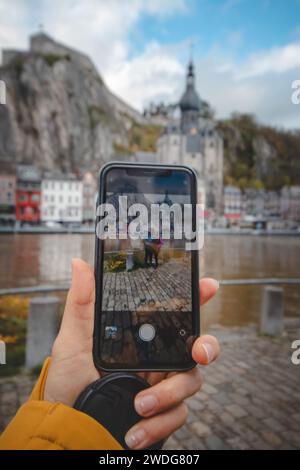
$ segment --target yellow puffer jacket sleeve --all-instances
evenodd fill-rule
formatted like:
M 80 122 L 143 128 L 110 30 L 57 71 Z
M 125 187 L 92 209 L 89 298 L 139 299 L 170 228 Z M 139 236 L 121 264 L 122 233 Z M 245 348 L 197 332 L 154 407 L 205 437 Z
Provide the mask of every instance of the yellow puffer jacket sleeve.
M 103 426 L 100 425 L 97 421 L 85 414 L 61 403 L 51 403 L 43 400 L 44 387 L 50 362 L 49 357 L 45 362 L 39 378 L 28 401 L 19 409 L 16 415 L 7 427 L 0 437 L 0 450 L 19 449 L 30 449 L 61 450 L 65 449 L 74 450 L 88 449 L 101 450 L 119 450 L 123 448 L 120 445 Z

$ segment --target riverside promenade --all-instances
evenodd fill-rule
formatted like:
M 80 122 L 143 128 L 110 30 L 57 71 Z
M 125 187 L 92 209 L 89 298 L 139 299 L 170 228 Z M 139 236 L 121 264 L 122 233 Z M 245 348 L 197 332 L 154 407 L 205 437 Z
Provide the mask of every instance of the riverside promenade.
M 274 339 L 264 336 L 258 336 L 256 326 L 238 327 L 231 328 L 219 327 L 212 328 L 209 332 L 217 336 L 221 344 L 221 357 L 212 365 L 202 370 L 205 380 L 202 391 L 186 401 L 190 410 L 187 424 L 171 436 L 165 445 L 165 449 L 179 450 L 184 449 L 196 450 L 209 449 L 300 449 L 300 365 L 293 365 L 291 361 L 291 343 L 296 339 L 300 339 L 300 319 L 287 319 L 285 336 Z M 4 429 L 18 408 L 27 398 L 35 381 L 34 377 L 24 374 L 0 379 L 0 431 Z

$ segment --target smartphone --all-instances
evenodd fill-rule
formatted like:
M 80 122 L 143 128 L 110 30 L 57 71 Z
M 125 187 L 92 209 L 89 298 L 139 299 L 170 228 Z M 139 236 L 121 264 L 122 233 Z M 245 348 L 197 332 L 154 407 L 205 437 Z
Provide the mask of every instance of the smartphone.
M 189 207 L 189 216 L 185 218 L 190 222 L 194 231 L 196 227 L 197 177 L 193 170 L 184 166 L 119 163 L 106 164 L 100 171 L 96 221 L 95 264 L 96 293 L 93 350 L 94 363 L 98 369 L 106 371 L 172 371 L 187 370 L 195 366 L 191 353 L 192 345 L 199 333 L 200 316 L 199 305 L 199 283 L 198 250 L 188 248 L 184 235 L 183 213 L 172 209 Z

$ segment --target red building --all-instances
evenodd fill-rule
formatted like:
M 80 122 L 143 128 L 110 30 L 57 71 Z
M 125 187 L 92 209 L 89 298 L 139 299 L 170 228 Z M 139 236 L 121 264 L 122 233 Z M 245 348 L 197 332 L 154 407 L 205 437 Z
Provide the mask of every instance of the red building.
M 23 223 L 23 222 L 30 223 L 38 223 L 40 220 L 40 211 L 41 189 L 41 176 L 39 171 L 35 167 L 23 165 L 17 167 L 16 196 L 16 221 Z

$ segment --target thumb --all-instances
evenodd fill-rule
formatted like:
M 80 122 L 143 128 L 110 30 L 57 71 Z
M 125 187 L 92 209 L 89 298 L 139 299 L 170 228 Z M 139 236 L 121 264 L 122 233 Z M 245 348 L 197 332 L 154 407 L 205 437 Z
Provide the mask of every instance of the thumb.
M 92 269 L 87 263 L 80 259 L 74 258 L 72 261 L 72 280 L 70 289 L 68 293 L 60 332 L 60 335 L 66 338 L 71 338 L 75 341 L 86 339 L 91 339 L 93 332 L 94 306 L 95 298 L 95 284 L 94 273 Z

